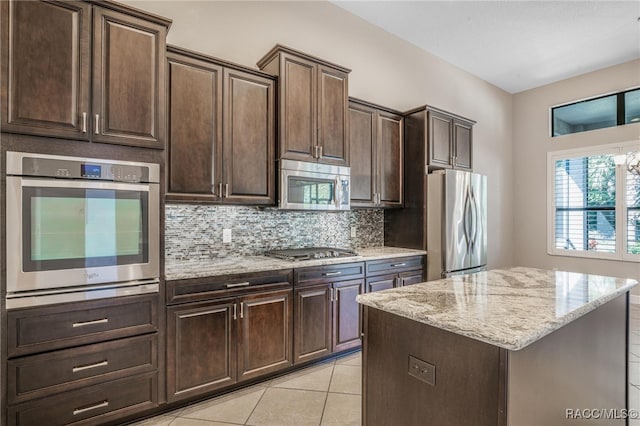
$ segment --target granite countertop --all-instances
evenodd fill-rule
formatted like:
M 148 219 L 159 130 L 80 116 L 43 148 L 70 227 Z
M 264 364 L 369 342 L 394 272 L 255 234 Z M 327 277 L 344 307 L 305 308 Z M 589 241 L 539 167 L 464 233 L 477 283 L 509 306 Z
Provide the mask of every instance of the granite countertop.
M 634 280 L 558 271 L 550 271 L 521 267 L 498 269 L 397 288 L 358 296 L 357 300 L 362 304 L 510 350 L 519 350 L 626 292 L 638 283 Z
M 357 249 L 357 256 L 338 258 L 319 259 L 300 261 L 288 261 L 266 256 L 254 256 L 232 257 L 207 260 L 200 259 L 186 260 L 167 260 L 165 266 L 165 280 L 175 280 L 217 276 L 240 273 L 260 272 L 265 271 L 327 265 L 401 257 L 424 255 L 427 251 L 390 247 L 375 247 L 373 248 Z

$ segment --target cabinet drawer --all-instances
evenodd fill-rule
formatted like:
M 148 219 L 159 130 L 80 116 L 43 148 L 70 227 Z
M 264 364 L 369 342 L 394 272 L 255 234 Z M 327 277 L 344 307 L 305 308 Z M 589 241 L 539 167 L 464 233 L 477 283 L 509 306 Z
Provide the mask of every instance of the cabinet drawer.
M 157 368 L 157 334 L 151 334 L 91 345 L 78 348 L 61 350 L 39 355 L 28 356 L 8 361 L 8 398 L 10 404 L 21 402 L 31 399 L 123 377 L 154 370 Z
M 360 262 L 356 263 L 352 263 L 331 265 L 316 267 L 300 268 L 294 270 L 295 283 L 297 286 L 323 283 L 327 283 L 349 279 L 356 279 L 364 277 L 364 262 Z
M 109 421 L 157 406 L 157 373 L 148 373 L 130 378 L 111 381 L 106 383 L 59 394 L 34 401 L 14 406 L 10 406 L 8 410 L 8 424 L 12 426 L 39 426 L 43 425 L 52 426 L 72 424 L 76 425 L 97 424 Z
M 8 353 L 9 357 L 34 353 L 125 337 L 157 331 L 158 327 L 158 317 L 157 313 L 158 295 L 105 299 L 97 301 L 63 304 L 40 308 L 33 308 L 10 311 L 8 315 Z
M 182 280 L 167 281 L 167 304 L 172 304 L 189 302 L 213 299 L 223 297 L 240 295 L 249 291 L 258 291 L 274 290 L 292 285 L 292 270 L 287 270 L 269 271 L 265 272 L 225 275 L 217 277 L 211 277 Z
M 368 277 L 370 276 L 400 272 L 411 270 L 422 269 L 424 268 L 425 260 L 425 256 L 414 256 L 412 257 L 403 257 L 371 261 L 366 262 L 366 273 Z

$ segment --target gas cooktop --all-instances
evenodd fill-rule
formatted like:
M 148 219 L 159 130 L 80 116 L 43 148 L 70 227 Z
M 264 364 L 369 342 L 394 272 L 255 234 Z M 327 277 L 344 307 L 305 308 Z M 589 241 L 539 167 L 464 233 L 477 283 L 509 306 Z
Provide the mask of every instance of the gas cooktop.
M 347 249 L 324 247 L 309 247 L 307 248 L 288 249 L 276 250 L 270 250 L 264 253 L 265 255 L 291 261 L 297 261 L 315 259 L 349 257 L 357 256 L 357 252 Z

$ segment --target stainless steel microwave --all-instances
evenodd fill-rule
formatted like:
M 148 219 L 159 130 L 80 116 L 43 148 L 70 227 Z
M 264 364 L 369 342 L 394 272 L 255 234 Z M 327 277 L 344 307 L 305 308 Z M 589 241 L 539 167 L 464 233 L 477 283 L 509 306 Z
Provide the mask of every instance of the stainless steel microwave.
M 288 160 L 280 160 L 280 191 L 279 208 L 289 210 L 338 211 L 350 210 L 350 168 L 323 164 Z

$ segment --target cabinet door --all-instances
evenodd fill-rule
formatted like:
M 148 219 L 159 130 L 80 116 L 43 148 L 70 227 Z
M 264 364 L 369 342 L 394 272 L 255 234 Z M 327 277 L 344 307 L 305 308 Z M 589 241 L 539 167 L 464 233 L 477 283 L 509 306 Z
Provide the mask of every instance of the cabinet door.
M 381 111 L 378 114 L 377 126 L 378 128 L 377 135 L 378 157 L 378 176 L 380 199 L 380 203 L 385 206 L 392 207 L 402 207 L 403 203 L 403 120 L 402 116 Z
M 221 181 L 221 159 L 222 115 L 222 67 L 174 53 L 169 53 L 167 62 L 169 122 L 168 137 L 168 165 L 167 199 L 202 201 L 217 201 L 222 194 L 219 185 Z
M 376 114 L 374 109 L 351 102 L 349 106 L 349 142 L 351 178 L 351 206 L 370 207 L 375 205 L 374 195 L 376 191 L 374 180 L 377 161 Z
M 287 159 L 309 161 L 315 161 L 314 149 L 317 144 L 317 65 L 313 62 L 283 53 L 281 57 L 280 90 L 280 148 L 279 157 Z
M 456 119 L 453 123 L 454 155 L 454 167 L 459 169 L 472 170 L 472 125 Z
M 100 7 L 95 7 L 94 13 L 93 62 L 93 141 L 164 149 L 165 116 L 165 66 L 166 27 Z
M 294 323 L 295 331 L 294 364 L 325 356 L 331 353 L 331 329 L 332 325 L 331 316 L 331 303 L 330 299 L 331 289 L 330 283 L 321 285 L 301 288 L 295 290 L 295 314 Z
M 240 71 L 224 69 L 224 107 L 223 166 L 224 202 L 250 204 L 275 204 L 274 110 L 275 106 L 273 80 Z
M 398 286 L 399 287 L 416 284 L 424 282 L 423 275 L 423 270 L 414 271 L 399 273 Z
M 170 402 L 197 395 L 235 383 L 236 379 L 236 320 L 234 320 L 235 299 L 228 299 L 224 301 L 185 304 L 167 308 L 167 398 Z
M 318 69 L 318 143 L 321 149 L 321 154 L 319 162 L 345 166 L 349 166 L 349 150 L 348 143 L 349 139 L 348 126 L 348 74 L 331 68 L 320 65 Z
M 444 114 L 433 111 L 428 111 L 428 118 L 429 165 L 444 167 L 450 167 L 452 158 L 452 118 Z
M 396 283 L 397 274 L 391 274 L 393 275 L 388 275 L 371 278 L 366 278 L 366 293 L 373 292 L 388 289 L 394 288 Z
M 240 299 L 238 330 L 238 380 L 245 380 L 274 372 L 292 365 L 292 325 L 293 315 L 292 290 L 284 290 L 247 296 Z
M 1 123 L 3 131 L 78 139 L 88 139 L 88 131 L 90 88 L 90 45 L 91 5 L 80 1 L 61 2 L 11 1 L 0 2 L 1 13 L 0 24 L 2 34 L 2 74 Z
M 360 311 L 360 306 L 355 298 L 364 291 L 364 280 L 360 280 L 348 281 L 333 284 L 333 295 L 334 299 L 333 314 L 333 349 L 335 352 L 355 347 L 360 346 L 361 342 Z

